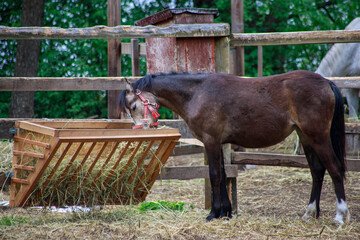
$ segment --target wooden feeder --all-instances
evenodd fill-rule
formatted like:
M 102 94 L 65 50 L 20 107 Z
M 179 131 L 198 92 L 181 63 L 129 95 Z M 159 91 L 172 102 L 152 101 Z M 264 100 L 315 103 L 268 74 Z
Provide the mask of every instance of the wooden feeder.
M 178 72 L 185 72 L 185 71 L 193 73 L 204 72 L 216 72 L 215 55 L 215 41 L 213 37 L 204 37 L 178 38 L 170 37 L 168 38 L 146 38 L 147 69 L 148 73 L 165 72 L 175 71 Z M 214 18 L 218 16 L 218 11 L 214 9 L 179 8 L 177 9 L 167 9 L 148 17 L 135 22 L 135 25 L 139 26 L 156 25 L 154 26 L 164 27 L 176 24 L 188 24 L 213 23 Z
M 144 200 L 163 166 L 167 160 L 180 136 L 177 129 L 157 129 L 131 130 L 131 122 L 123 120 L 109 121 L 20 121 L 16 122 L 17 133 L 14 137 L 13 166 L 14 176 L 11 180 L 10 207 L 25 206 L 51 206 L 74 205 L 121 204 L 136 203 Z

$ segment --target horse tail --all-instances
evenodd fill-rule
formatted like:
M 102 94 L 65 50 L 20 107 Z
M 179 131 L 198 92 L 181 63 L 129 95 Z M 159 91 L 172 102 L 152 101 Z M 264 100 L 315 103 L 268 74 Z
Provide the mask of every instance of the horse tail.
M 345 155 L 345 129 L 344 108 L 343 97 L 338 87 L 334 83 L 330 81 L 331 88 L 334 93 L 335 97 L 335 108 L 331 126 L 330 135 L 333 149 L 335 153 L 336 157 L 339 162 L 340 166 L 340 171 L 344 179 L 345 177 L 346 168 Z

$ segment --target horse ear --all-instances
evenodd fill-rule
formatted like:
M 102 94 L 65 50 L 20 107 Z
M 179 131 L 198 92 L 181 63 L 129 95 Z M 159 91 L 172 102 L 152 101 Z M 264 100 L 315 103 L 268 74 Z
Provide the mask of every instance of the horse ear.
M 129 80 L 127 79 L 129 78 L 124 78 L 126 82 L 126 90 L 132 92 L 133 90 L 133 89 Z

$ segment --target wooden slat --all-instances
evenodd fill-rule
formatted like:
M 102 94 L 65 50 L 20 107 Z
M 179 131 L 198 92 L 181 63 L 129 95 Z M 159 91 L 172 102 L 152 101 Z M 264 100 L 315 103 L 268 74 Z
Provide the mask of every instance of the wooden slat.
M 151 159 L 142 175 L 139 178 L 139 180 L 137 184 L 134 189 L 134 193 L 136 193 L 137 192 L 139 187 L 143 184 L 144 180 L 148 177 L 147 174 L 152 173 L 151 168 L 154 168 L 154 163 L 158 157 L 158 154 L 162 152 L 166 142 L 162 140 L 156 151 Z
M 121 170 L 120 174 L 118 176 L 117 180 L 115 184 L 113 184 L 111 191 L 110 189 L 110 194 L 112 194 L 112 193 L 118 184 L 120 182 L 121 182 L 124 175 L 128 168 L 132 162 L 135 156 L 143 142 L 141 141 L 139 141 L 137 145 L 133 150 L 132 153 L 127 162 L 123 167 Z
M 43 147 L 47 149 L 50 149 L 50 144 L 38 141 L 28 139 L 17 136 L 14 136 L 13 140 L 16 141 L 23 143 L 27 143 L 41 147 Z
M 81 129 L 131 129 L 132 125 L 132 121 L 130 120 L 120 120 L 112 121 L 114 120 L 104 121 L 105 120 L 99 121 L 74 121 L 73 119 L 69 119 L 66 121 L 36 121 L 37 124 L 61 130 L 62 129 L 74 129 L 72 130 Z
M 230 32 L 229 24 L 221 23 L 214 23 L 208 24 L 179 24 L 162 27 L 156 27 L 152 25 L 144 27 L 125 25 L 116 26 L 114 27 L 98 26 L 86 28 L 70 28 L 48 27 L 14 27 L 0 26 L 0 39 L 115 39 L 124 38 L 171 37 L 211 37 L 228 36 Z
M 90 147 L 87 151 L 80 164 L 74 172 L 74 174 L 72 178 L 69 182 L 67 188 L 68 190 L 71 185 L 72 184 L 76 182 L 75 180 L 77 176 L 78 173 L 84 165 L 91 153 L 95 146 L 97 142 L 93 142 Z
M 121 160 L 127 151 L 129 147 L 132 142 L 133 141 L 128 141 L 126 145 L 122 150 L 119 156 L 117 161 L 115 163 L 112 168 L 109 172 L 107 177 L 104 182 L 103 185 L 106 186 L 112 175 L 113 176 L 115 172 L 115 170 L 118 166 Z
M 17 165 L 13 165 L 13 168 L 18 170 L 22 170 L 34 172 L 35 171 L 35 167 L 34 166 L 30 166 L 15 164 Z
M 186 180 L 202 178 L 209 178 L 209 167 L 206 165 L 202 166 L 186 166 L 166 167 L 162 168 L 160 175 L 157 178 L 157 180 L 164 180 L 173 179 Z M 227 178 L 233 178 L 238 176 L 238 166 L 236 165 L 225 165 L 225 170 Z
M 24 156 L 33 157 L 37 158 L 44 159 L 45 155 L 44 157 L 44 154 L 38 153 L 29 152 L 23 151 L 13 150 L 13 155 L 18 156 Z
M 291 155 L 281 154 L 259 153 L 237 152 L 234 152 L 233 155 L 232 160 L 232 164 L 239 164 L 243 165 L 246 164 L 259 165 L 276 166 L 299 167 L 303 168 L 307 168 L 308 164 L 306 159 L 304 155 Z
M 144 152 L 143 152 L 141 157 L 138 161 L 136 166 L 133 172 L 129 178 L 128 179 L 127 183 L 129 184 L 134 181 L 134 179 L 140 166 L 142 165 L 145 159 L 148 154 L 149 150 L 150 150 L 154 143 L 154 141 L 150 141 L 148 145 Z M 126 189 L 124 188 L 121 193 L 120 196 L 122 196 L 125 192 Z
M 155 168 L 148 182 L 148 189 L 151 189 L 161 169 L 162 169 L 171 153 L 174 148 L 176 144 L 177 143 L 173 141 L 169 141 L 169 144 L 163 153 L 160 159 L 160 163 L 156 164 Z M 141 197 L 141 201 L 144 201 L 148 193 L 147 191 L 146 191 L 142 193 Z
M 108 144 L 108 142 L 104 142 L 103 145 L 95 158 L 92 162 L 92 163 L 89 168 L 83 180 L 81 181 L 85 181 L 85 180 L 91 173 L 97 162 L 100 158 L 106 148 Z
M 124 55 L 131 55 L 132 53 L 131 54 L 132 48 L 131 43 L 121 43 L 121 54 Z M 144 43 L 139 43 L 139 55 L 142 56 L 146 56 L 146 44 Z
M 310 44 L 335 43 L 345 43 L 360 42 L 360 30 L 333 30 L 331 31 L 318 31 L 296 32 L 287 32 L 265 33 L 256 33 L 236 34 L 232 34 L 230 44 L 233 46 L 243 46 L 276 45 Z
M 72 144 L 73 143 L 69 142 L 64 150 L 61 154 L 59 158 L 54 166 L 52 170 L 45 181 L 44 182 L 43 187 L 42 185 L 42 190 L 39 192 L 42 192 L 47 186 L 52 178 L 52 177 L 61 163 L 64 158 L 72 145 Z
M 35 132 L 40 133 L 46 135 L 52 136 L 56 136 L 57 132 L 56 129 L 40 125 L 32 122 L 24 121 L 19 121 L 21 122 L 16 122 L 16 126 L 19 128 L 26 130 Z
M 11 181 L 15 183 L 23 184 L 24 185 L 28 185 L 29 183 L 30 182 L 26 179 L 12 178 L 11 177 Z
M 173 139 L 177 140 L 181 136 L 177 129 L 143 129 L 139 130 L 127 129 L 121 129 L 117 130 L 111 129 L 81 129 L 77 130 L 66 129 L 59 131 L 59 139 L 70 141 L 71 140 L 85 140 L 92 141 L 95 139 L 104 139 L 112 140 L 117 139 L 125 141 L 129 141 L 133 139 L 138 141 L 142 140 L 161 139 Z
M 234 152 L 233 155 L 232 164 L 238 164 L 242 165 L 246 164 L 257 165 L 276 166 L 297 167 L 304 168 L 308 168 L 308 164 L 305 155 L 292 155 L 282 154 L 260 153 L 254 153 Z M 360 159 L 356 159 L 346 158 L 347 171 L 360 171 Z
M 72 165 L 78 155 L 83 147 L 84 143 L 82 143 L 84 142 L 80 143 L 72 157 L 64 170 L 61 174 L 59 178 L 55 184 L 54 187 L 54 191 L 58 186 L 63 180 L 66 175 L 66 174 Z M 44 191 L 44 188 L 43 189 Z

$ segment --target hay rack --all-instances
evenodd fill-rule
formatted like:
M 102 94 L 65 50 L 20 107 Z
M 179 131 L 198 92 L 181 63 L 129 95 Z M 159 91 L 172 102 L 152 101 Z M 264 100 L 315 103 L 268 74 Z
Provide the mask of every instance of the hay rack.
M 175 146 L 180 135 L 177 129 L 151 129 L 131 130 L 131 122 L 125 120 L 99 121 L 17 121 L 15 125 L 17 132 L 14 138 L 13 160 L 12 167 L 14 174 L 11 182 L 10 203 L 11 207 L 26 206 L 50 206 L 75 205 L 124 204 L 135 203 L 143 201 Z

